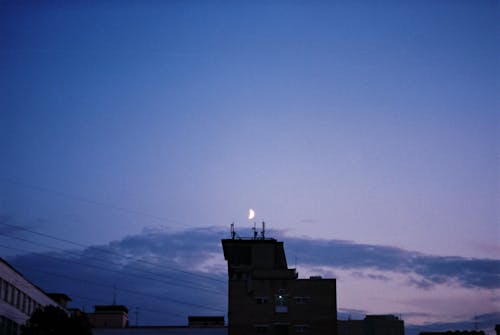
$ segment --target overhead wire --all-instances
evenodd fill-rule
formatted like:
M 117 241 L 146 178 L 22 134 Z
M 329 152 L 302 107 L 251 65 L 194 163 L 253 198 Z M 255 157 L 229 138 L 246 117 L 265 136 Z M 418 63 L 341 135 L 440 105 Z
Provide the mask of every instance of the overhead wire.
M 116 211 L 126 212 L 126 213 L 145 216 L 156 220 L 172 222 L 180 224 L 181 222 L 175 219 L 170 218 L 149 213 L 144 211 L 136 210 L 112 204 L 94 200 L 90 199 L 80 196 L 41 186 L 18 181 L 8 178 L 1 178 L 13 184 L 26 188 L 40 192 L 44 192 L 51 193 L 57 196 L 72 200 L 94 205 L 109 208 Z
M 87 264 L 83 262 L 51 255 L 47 255 L 47 257 L 65 262 L 69 262 L 81 265 L 99 269 L 110 272 L 120 273 L 126 276 L 135 277 L 158 282 L 173 286 L 176 286 L 194 289 L 214 294 L 224 294 L 224 292 L 215 289 L 211 289 L 194 284 L 190 281 L 183 281 L 181 282 L 155 278 L 128 272 L 131 269 L 138 272 L 152 274 L 150 275 L 165 277 L 175 279 L 165 274 L 161 274 L 143 269 L 136 268 L 132 266 L 127 266 L 126 271 L 121 271 L 103 267 L 93 264 Z M 0 237 L 12 238 L 18 240 L 35 245 L 57 250 L 62 251 L 66 254 L 72 255 L 77 257 L 81 257 L 81 254 L 66 250 L 66 249 L 48 245 L 26 239 L 21 237 L 13 236 L 8 236 L 0 234 Z M 99 258 L 93 257 L 89 257 L 86 259 L 91 259 L 105 264 L 103 265 L 111 265 L 117 266 L 118 264 Z M 20 251 L 27 251 L 21 249 L 15 248 Z
M 169 311 L 168 312 L 150 308 L 150 307 L 137 306 L 142 311 L 164 315 L 168 314 L 179 317 L 184 318 L 187 316 L 181 314 Z M 107 301 L 100 299 L 93 298 L 85 296 L 82 296 L 78 294 L 71 294 L 71 298 L 75 298 L 81 301 L 86 301 L 98 303 L 103 305 L 108 303 Z
M 115 289 L 122 292 L 137 295 L 143 296 L 159 300 L 164 302 L 166 301 L 187 306 L 222 312 L 224 312 L 223 310 L 214 308 L 210 306 L 203 305 L 191 303 L 168 297 L 155 295 L 133 290 L 122 288 L 117 288 L 112 285 L 108 285 L 101 283 L 85 279 L 72 277 L 65 274 L 55 273 L 44 270 L 32 266 L 22 265 L 22 264 L 18 266 L 21 267 L 28 268 L 34 271 L 44 273 L 48 275 L 55 276 L 59 278 L 64 278 L 72 280 L 78 281 L 97 286 L 107 288 Z M 0 244 L 0 247 L 13 250 L 19 250 L 21 249 Z M 41 256 L 45 257 L 48 255 L 43 255 Z
M 86 248 L 91 248 L 93 250 L 118 256 L 128 259 L 134 260 L 139 262 L 157 267 L 166 269 L 170 271 L 175 272 L 186 274 L 191 276 L 223 283 L 226 281 L 203 275 L 170 267 L 151 262 L 146 260 L 131 256 L 127 255 L 120 254 L 114 251 L 104 249 L 94 246 L 87 245 L 58 237 L 44 233 L 38 232 L 21 226 L 9 224 L 4 222 L 0 222 L 0 225 L 2 225 L 21 230 L 44 237 L 81 247 Z
M 204 288 L 199 286 L 190 285 L 157 279 L 133 273 L 127 273 L 122 271 L 116 270 L 93 264 L 89 264 L 75 260 L 66 258 L 58 257 L 52 255 L 37 253 L 38 256 L 49 258 L 58 261 L 80 265 L 104 271 L 137 278 L 142 279 L 150 280 L 166 284 L 173 286 L 195 289 L 206 292 L 216 294 L 222 294 L 222 292 Z M 14 247 L 10 247 L 10 249 L 24 252 L 27 250 Z M 8 247 L 4 245 L 0 245 L 2 247 Z
M 114 251 L 73 241 L 48 234 L 29 229 L 25 227 L 9 224 L 1 221 L 0 224 L 6 226 L 20 230 L 46 238 L 76 246 L 83 248 L 91 248 L 96 251 L 113 255 L 132 260 L 170 271 L 184 274 L 189 276 L 226 284 L 226 281 L 204 275 L 178 269 L 155 263 L 136 257 L 128 255 L 124 255 Z M 131 214 L 140 215 L 159 220 L 179 223 L 179 221 L 145 212 L 114 205 L 101 202 L 40 186 L 9 180 L 12 183 L 23 187 L 41 192 L 49 192 L 61 197 L 107 208 L 117 211 L 125 212 Z M 145 296 L 188 306 L 216 310 L 208 306 L 193 304 L 165 297 L 158 298 L 156 295 L 150 295 L 140 292 L 135 292 L 132 290 L 120 289 L 120 291 Z M 96 267 L 96 266 L 70 260 L 74 263 L 86 266 Z M 36 244 L 37 242 L 31 241 L 17 237 L 14 238 L 19 240 L 23 240 L 28 243 Z M 160 276 L 158 274 L 141 269 L 140 272 L 147 272 L 155 276 Z M 47 247 L 55 249 L 62 249 L 66 253 L 70 252 L 65 249 L 44 245 Z M 156 279 L 135 275 L 139 278 L 160 281 Z M 169 283 L 171 282 L 162 281 L 164 284 L 181 286 L 183 285 Z M 68 275 L 57 274 L 58 277 L 66 277 L 69 279 Z M 59 260 L 68 261 L 68 259 L 58 258 L 50 256 Z M 13 249 L 12 247 L 0 245 L 0 247 Z M 107 268 L 97 267 L 98 269 L 109 271 Z M 206 289 L 198 287 L 190 287 L 206 291 Z M 101 283 L 91 283 L 94 285 L 103 286 Z M 82 281 L 82 279 L 75 278 L 71 279 Z M 220 294 L 219 292 L 209 292 Z M 47 256 L 46 254 L 37 254 Z M 38 269 L 35 271 L 44 271 Z M 142 307 L 141 310 L 147 310 Z M 111 288 L 109 285 L 105 287 Z M 223 312 L 222 310 L 217 310 Z
M 131 214 L 140 215 L 158 220 L 178 223 L 182 223 L 175 219 L 157 215 L 142 211 L 130 209 L 128 208 L 94 200 L 80 196 L 41 186 L 18 181 L 11 178 L 1 177 L 0 178 L 9 182 L 9 183 L 40 192 L 46 192 L 54 194 L 58 196 L 77 201 L 108 208 L 118 211 L 125 212 Z M 35 231 L 29 229 L 24 227 L 10 224 L 1 221 L 0 224 L 14 228 L 27 231 L 36 234 L 62 242 L 85 248 L 91 247 L 96 250 L 103 252 L 117 254 L 112 251 L 102 249 L 97 247 L 84 244 L 65 239 Z M 226 282 L 211 277 L 177 269 L 171 268 L 170 270 L 200 277 L 208 280 L 212 280 L 222 282 Z M 140 260 L 141 262 L 155 266 L 160 266 L 157 264 L 142 260 Z M 131 256 L 121 255 L 122 257 L 135 258 Z

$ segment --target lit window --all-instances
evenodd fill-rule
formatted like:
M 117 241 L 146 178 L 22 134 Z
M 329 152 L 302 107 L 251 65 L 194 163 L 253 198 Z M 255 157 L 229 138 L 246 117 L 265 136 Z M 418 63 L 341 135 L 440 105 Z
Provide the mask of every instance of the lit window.
M 288 311 L 288 295 L 280 293 L 281 294 L 276 295 L 275 298 L 275 312 L 278 313 L 287 313 Z

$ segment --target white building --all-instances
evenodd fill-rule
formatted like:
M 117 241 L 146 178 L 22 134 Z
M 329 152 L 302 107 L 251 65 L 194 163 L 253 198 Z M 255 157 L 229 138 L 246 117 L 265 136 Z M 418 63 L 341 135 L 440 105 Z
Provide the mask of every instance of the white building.
M 60 305 L 48 296 L 45 292 L 25 278 L 25 277 L 4 260 L 0 257 L 0 334 L 5 335 L 15 335 L 19 334 L 20 325 L 24 324 L 30 317 L 33 312 L 38 308 L 49 305 L 61 307 Z

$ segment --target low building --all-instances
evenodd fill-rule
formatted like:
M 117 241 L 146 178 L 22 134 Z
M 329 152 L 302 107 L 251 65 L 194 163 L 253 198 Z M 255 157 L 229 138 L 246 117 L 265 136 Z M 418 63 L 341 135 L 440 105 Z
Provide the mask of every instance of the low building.
M 15 335 L 19 334 L 20 326 L 24 324 L 30 317 L 34 311 L 48 305 L 53 305 L 65 309 L 40 288 L 32 283 L 27 279 L 4 259 L 0 258 L 0 334 L 5 335 Z M 64 295 L 68 299 L 70 298 Z
M 178 326 L 134 326 L 132 327 L 124 328 L 120 329 L 116 328 L 112 328 L 92 329 L 92 335 L 228 335 L 227 331 L 227 327 L 200 327 Z
M 128 327 L 129 323 L 128 316 L 128 308 L 123 305 L 95 305 L 95 313 L 88 313 L 87 316 L 89 321 L 92 328 L 124 328 Z
M 469 330 L 464 330 L 460 331 L 456 330 L 452 331 L 448 331 L 443 331 L 433 332 L 435 331 L 427 332 L 420 332 L 419 335 L 485 335 L 485 331 Z
M 338 325 L 338 335 L 404 335 L 404 321 L 393 315 L 368 315 L 362 320 L 338 320 L 337 327 Z
M 188 326 L 143 326 L 109 327 L 92 328 L 93 335 L 227 335 L 227 328 L 224 322 L 224 316 L 188 316 Z M 108 312 L 108 316 L 112 316 L 109 306 L 105 308 Z M 102 313 L 100 322 L 104 321 L 104 313 Z
M 224 316 L 189 316 L 188 319 L 188 326 L 191 327 L 196 327 L 200 328 L 209 327 L 224 327 L 225 323 Z

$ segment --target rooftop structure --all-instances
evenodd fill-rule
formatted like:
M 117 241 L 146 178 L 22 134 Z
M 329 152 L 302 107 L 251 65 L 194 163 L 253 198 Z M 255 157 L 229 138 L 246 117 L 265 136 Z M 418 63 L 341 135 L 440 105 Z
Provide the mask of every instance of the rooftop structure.
M 317 277 L 309 279 L 299 279 L 296 270 L 288 267 L 283 243 L 273 238 L 265 238 L 265 225 L 259 235 L 254 227 L 253 237 L 247 238 L 239 238 L 231 226 L 231 238 L 222 240 L 224 255 L 228 265 L 228 335 L 242 335 L 263 333 L 281 335 L 285 335 L 306 332 L 319 335 L 326 334 L 335 335 L 337 331 L 336 280 Z
M 93 328 L 123 328 L 128 327 L 129 320 L 128 319 L 128 308 L 123 305 L 95 305 L 95 312 L 87 314 L 87 316 L 92 327 Z
M 404 321 L 393 315 L 366 315 L 364 320 L 338 320 L 338 335 L 404 335 Z

